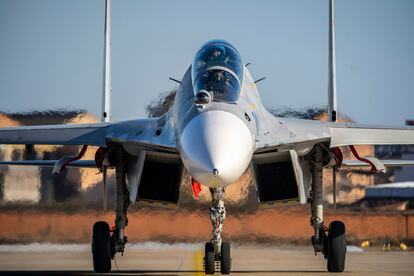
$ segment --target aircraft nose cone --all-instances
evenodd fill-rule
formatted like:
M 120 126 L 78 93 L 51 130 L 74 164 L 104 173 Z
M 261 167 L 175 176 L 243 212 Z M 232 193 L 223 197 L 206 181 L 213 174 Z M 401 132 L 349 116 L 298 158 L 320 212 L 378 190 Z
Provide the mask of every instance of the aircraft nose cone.
M 180 153 L 185 167 L 192 177 L 202 184 L 211 187 L 216 187 L 225 186 L 235 181 L 244 173 L 250 162 L 253 153 L 254 147 L 252 134 L 243 121 L 236 116 L 228 112 L 215 110 L 202 113 L 191 120 L 183 130 L 180 137 Z

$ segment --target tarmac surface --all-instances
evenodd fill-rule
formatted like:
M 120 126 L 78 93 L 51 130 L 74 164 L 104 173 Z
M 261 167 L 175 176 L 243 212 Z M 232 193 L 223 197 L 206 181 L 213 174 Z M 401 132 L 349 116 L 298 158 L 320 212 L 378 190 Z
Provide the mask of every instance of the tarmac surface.
M 0 245 L 0 274 L 9 275 L 93 275 L 90 244 L 70 244 L 66 245 L 54 244 L 29 244 L 27 245 Z M 112 261 L 112 273 L 118 275 L 203 275 L 203 244 L 199 243 L 185 244 L 165 244 L 146 242 L 147 243 L 128 244 L 124 256 L 116 255 L 116 263 Z M 321 255 L 315 256 L 311 247 L 289 246 L 291 245 L 275 246 L 256 244 L 232 244 L 232 275 L 314 275 L 327 274 L 325 260 Z M 366 250 L 356 247 L 348 247 L 345 275 L 414 275 L 414 251 L 396 251 L 382 252 L 380 248 L 374 248 Z

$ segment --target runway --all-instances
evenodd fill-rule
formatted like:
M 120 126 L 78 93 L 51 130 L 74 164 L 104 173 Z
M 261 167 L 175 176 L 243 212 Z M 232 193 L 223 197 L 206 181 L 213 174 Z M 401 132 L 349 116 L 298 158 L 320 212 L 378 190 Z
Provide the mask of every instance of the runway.
M 57 274 L 66 275 L 78 274 L 85 275 L 94 275 L 91 271 L 92 267 L 90 245 L 86 244 L 73 244 L 69 245 L 51 244 L 29 244 L 27 245 L 0 245 L 0 273 L 10 275 L 24 274 L 39 275 L 53 275 Z M 148 242 L 146 243 L 128 244 L 124 256 L 117 255 L 116 262 L 112 262 L 112 272 L 117 275 L 203 275 L 203 243 L 181 244 L 164 244 Z M 232 275 L 319 275 L 326 272 L 326 263 L 321 254 L 315 257 L 311 247 L 287 246 L 272 246 L 256 244 L 244 245 L 232 244 Z M 412 275 L 414 268 L 414 251 L 403 252 L 397 251 L 383 252 L 378 248 L 364 250 L 354 247 L 349 247 L 347 256 L 346 275 Z

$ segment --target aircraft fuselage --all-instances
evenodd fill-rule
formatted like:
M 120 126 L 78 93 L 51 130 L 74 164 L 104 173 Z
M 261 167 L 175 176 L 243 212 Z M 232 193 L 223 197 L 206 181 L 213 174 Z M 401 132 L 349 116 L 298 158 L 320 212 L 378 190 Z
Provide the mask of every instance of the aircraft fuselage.
M 258 134 L 258 120 L 257 107 L 261 105 L 255 84 L 248 70 L 243 64 L 237 51 L 230 44 L 220 41 L 213 41 L 205 44 L 198 52 L 191 67 L 186 72 L 177 91 L 175 102 L 171 114 L 176 122 L 178 149 L 185 167 L 192 177 L 203 185 L 211 187 L 224 187 L 235 181 L 242 175 L 249 165 L 255 148 L 255 141 Z M 199 92 L 207 94 L 207 100 L 201 103 L 197 102 Z M 198 63 L 204 63 L 198 73 L 193 67 Z

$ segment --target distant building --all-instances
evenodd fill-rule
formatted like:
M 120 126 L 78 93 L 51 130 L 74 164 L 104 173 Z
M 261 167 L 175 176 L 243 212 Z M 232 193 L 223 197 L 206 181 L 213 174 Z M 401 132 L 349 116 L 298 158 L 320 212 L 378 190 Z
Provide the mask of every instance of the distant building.
M 381 159 L 395 159 L 410 160 L 414 160 L 414 145 L 383 145 L 379 146 L 375 146 L 375 155 Z M 375 183 L 395 182 L 399 182 L 414 181 L 414 168 L 409 166 L 405 167 L 391 168 L 385 177 L 383 176 L 377 176 Z M 414 120 L 407 120 L 406 123 L 407 126 L 414 126 Z
M 395 199 L 414 199 L 414 182 L 400 182 L 398 183 L 382 184 L 368 187 L 368 185 L 365 189 L 365 199 L 386 199 L 390 200 Z

